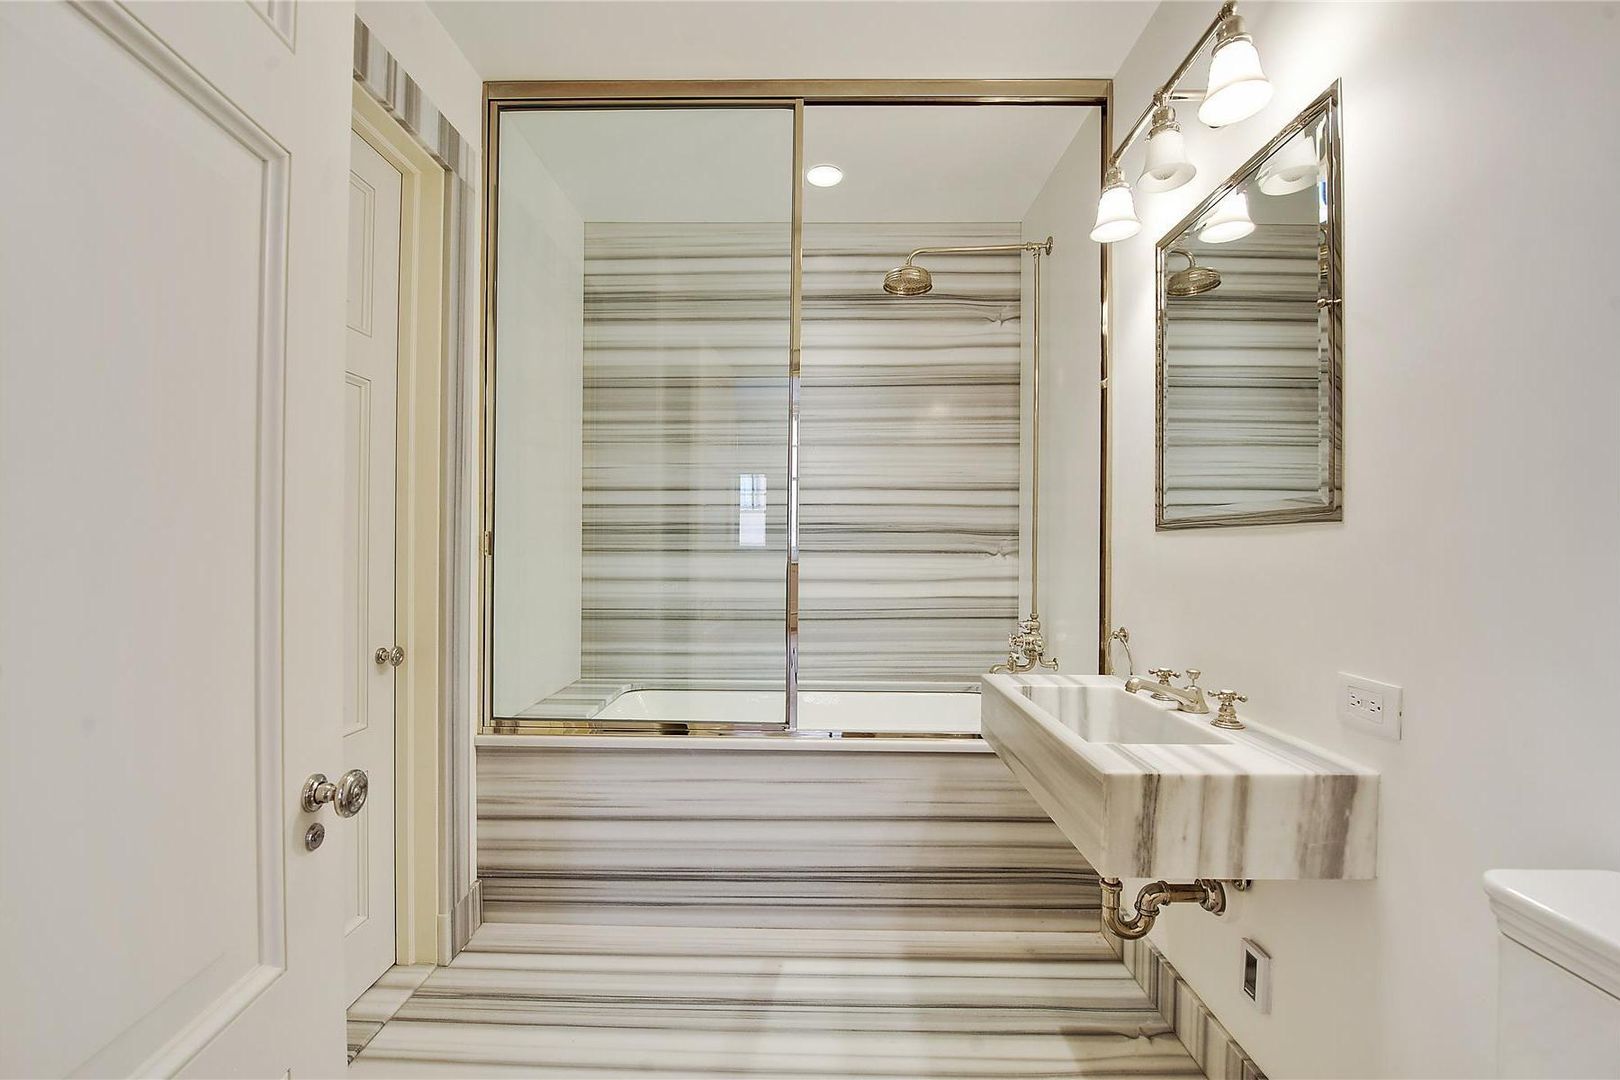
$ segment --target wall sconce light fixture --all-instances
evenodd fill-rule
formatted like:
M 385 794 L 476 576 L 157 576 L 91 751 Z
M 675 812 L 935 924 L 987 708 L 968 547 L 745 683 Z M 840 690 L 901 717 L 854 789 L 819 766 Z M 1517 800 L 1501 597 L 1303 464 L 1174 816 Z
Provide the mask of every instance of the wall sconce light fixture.
M 1261 68 L 1259 55 L 1232 0 L 1227 0 L 1188 54 L 1160 88 L 1119 147 L 1110 154 L 1092 239 L 1100 243 L 1115 243 L 1141 231 L 1130 187 L 1124 179 L 1119 160 L 1138 138 L 1147 133 L 1147 162 L 1136 186 L 1139 191 L 1152 193 L 1171 191 L 1193 179 L 1197 168 L 1189 159 L 1171 101 L 1200 100 L 1198 119 L 1211 128 L 1224 127 L 1255 115 L 1269 102 L 1274 89 Z M 1203 49 L 1213 41 L 1208 87 L 1202 93 L 1179 90 L 1180 83 Z

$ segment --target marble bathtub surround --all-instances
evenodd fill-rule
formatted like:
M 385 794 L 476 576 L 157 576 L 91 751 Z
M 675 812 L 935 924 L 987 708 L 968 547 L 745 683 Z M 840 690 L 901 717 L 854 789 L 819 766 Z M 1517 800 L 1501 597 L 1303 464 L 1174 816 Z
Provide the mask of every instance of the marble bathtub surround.
M 486 921 L 805 928 L 1015 931 L 1096 931 L 1101 898 L 1095 873 L 1001 763 L 977 740 L 845 740 L 697 739 L 509 736 L 480 738 L 478 749 L 478 857 Z
M 1375 871 L 1378 775 L 1245 717 L 1247 729 L 1228 732 L 1141 695 L 1127 695 L 1115 676 L 987 675 L 983 678 L 982 721 L 985 739 L 1067 837 L 1103 876 L 1120 878 L 1315 879 L 1371 878 Z

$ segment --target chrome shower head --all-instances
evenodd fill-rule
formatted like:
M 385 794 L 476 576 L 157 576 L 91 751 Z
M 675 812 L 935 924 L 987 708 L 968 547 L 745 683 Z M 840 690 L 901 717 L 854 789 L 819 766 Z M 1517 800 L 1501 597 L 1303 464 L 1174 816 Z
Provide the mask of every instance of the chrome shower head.
M 1169 254 L 1181 256 L 1187 260 L 1188 266 L 1182 270 L 1169 275 L 1166 284 L 1166 296 L 1181 298 L 1196 296 L 1212 291 L 1221 284 L 1221 274 L 1213 268 L 1199 266 L 1191 253 L 1181 249 L 1173 249 Z
M 883 290 L 889 294 L 901 296 L 912 296 L 926 294 L 932 289 L 933 282 L 929 270 L 909 262 L 888 272 L 884 277 Z

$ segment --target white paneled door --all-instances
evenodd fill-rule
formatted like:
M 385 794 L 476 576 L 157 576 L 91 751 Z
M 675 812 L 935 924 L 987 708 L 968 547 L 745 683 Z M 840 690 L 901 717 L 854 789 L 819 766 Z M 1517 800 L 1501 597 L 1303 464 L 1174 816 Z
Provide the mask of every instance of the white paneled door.
M 0 4 L 0 94 L 5 164 L 0 170 L 0 785 L 0 1075 L 333 1076 L 343 1071 L 342 844 L 305 845 L 308 830 L 337 824 L 332 805 L 305 812 L 299 792 L 310 773 L 342 774 L 344 234 L 353 15 L 348 5 L 265 1 L 209 4 Z
M 350 136 L 346 408 L 344 575 L 345 633 L 345 704 L 342 723 L 344 769 L 363 768 L 370 778 L 370 802 L 366 811 L 342 822 L 338 834 L 345 874 L 345 987 L 351 1002 L 392 965 L 395 955 L 394 819 L 395 671 L 406 658 L 395 648 L 396 430 L 402 175 L 357 133 Z

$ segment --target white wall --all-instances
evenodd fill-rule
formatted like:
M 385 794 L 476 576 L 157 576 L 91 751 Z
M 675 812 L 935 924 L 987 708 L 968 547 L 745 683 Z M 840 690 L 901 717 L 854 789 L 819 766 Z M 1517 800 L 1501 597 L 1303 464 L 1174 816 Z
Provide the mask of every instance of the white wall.
M 1099 188 L 1101 120 L 1094 110 L 1066 150 L 1024 218 L 1023 235 L 1027 241 L 1054 237 L 1053 255 L 1043 258 L 1040 484 L 1040 613 L 1050 655 L 1057 657 L 1065 672 L 1096 672 L 1098 656 L 1098 502 L 1099 494 L 1100 254 L 1088 235 Z M 1028 483 L 1031 450 L 1032 382 L 1028 365 L 1032 356 L 1031 260 L 1025 259 L 1024 471 L 1026 495 L 1023 511 L 1024 561 L 1021 612 L 1028 611 Z
M 1262 116 L 1215 134 L 1182 117 L 1201 174 L 1184 190 L 1141 200 L 1145 231 L 1116 249 L 1116 440 L 1114 540 L 1118 620 L 1132 627 L 1138 661 L 1204 668 L 1206 683 L 1247 691 L 1247 713 L 1383 771 L 1379 880 L 1365 884 L 1261 883 L 1222 919 L 1174 908 L 1153 938 L 1271 1076 L 1477 1076 L 1494 1074 L 1495 931 L 1478 880 L 1493 866 L 1620 866 L 1620 817 L 1615 808 L 1620 731 L 1603 692 L 1557 681 L 1567 674 L 1610 683 L 1620 655 L 1620 503 L 1615 324 L 1620 301 L 1612 247 L 1620 226 L 1611 180 L 1620 164 L 1620 133 L 1593 109 L 1620 96 L 1620 21 L 1615 4 L 1254 4 L 1243 9 L 1278 93 Z M 1163 533 L 1153 531 L 1153 242 L 1335 78 L 1343 76 L 1345 105 L 1347 518 L 1342 524 Z M 1115 86 L 1123 128 L 1210 18 L 1213 5 L 1161 5 Z M 1340 728 L 1334 713 L 1335 673 L 1343 669 L 1406 687 L 1405 741 L 1390 744 Z M 1262 1018 L 1238 995 L 1239 937 L 1254 936 L 1275 956 L 1274 1010 Z
M 580 673 L 581 591 L 581 515 L 584 238 L 582 220 L 524 136 L 502 140 L 497 304 L 496 481 L 501 493 L 495 504 L 494 707 L 496 716 L 511 716 L 577 679 Z

